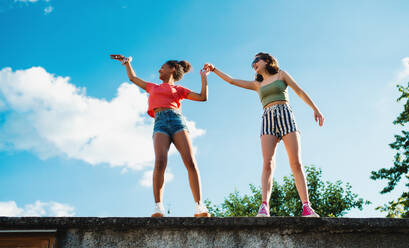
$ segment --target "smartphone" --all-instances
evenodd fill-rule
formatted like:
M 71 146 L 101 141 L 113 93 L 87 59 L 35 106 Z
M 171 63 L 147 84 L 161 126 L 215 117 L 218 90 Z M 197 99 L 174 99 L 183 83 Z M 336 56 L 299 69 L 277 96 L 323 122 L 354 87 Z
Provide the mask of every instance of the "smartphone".
M 124 57 L 125 56 L 119 55 L 110 55 L 111 59 L 123 59 Z

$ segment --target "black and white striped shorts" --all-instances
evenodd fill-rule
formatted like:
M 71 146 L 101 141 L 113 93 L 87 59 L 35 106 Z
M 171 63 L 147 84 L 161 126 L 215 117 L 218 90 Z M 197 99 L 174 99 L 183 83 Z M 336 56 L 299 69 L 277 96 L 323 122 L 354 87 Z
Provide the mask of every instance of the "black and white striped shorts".
M 262 117 L 261 133 L 260 136 L 265 135 L 274 135 L 280 139 L 287 134 L 292 132 L 299 131 L 295 121 L 294 115 L 289 105 L 287 104 L 278 104 L 267 108 L 265 108 Z

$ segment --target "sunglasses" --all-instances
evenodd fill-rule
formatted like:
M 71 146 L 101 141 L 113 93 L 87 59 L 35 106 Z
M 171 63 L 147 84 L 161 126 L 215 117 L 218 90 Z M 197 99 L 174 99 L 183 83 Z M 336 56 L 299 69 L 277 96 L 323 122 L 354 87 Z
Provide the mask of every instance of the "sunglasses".
M 253 60 L 252 65 L 256 63 L 261 60 L 261 57 L 257 57 Z

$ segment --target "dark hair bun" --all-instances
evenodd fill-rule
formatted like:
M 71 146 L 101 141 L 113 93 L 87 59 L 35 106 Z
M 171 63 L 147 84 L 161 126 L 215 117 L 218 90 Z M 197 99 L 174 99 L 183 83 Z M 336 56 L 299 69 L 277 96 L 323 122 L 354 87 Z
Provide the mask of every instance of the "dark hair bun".
M 176 82 L 183 78 L 183 75 L 191 70 L 191 64 L 185 60 L 181 61 L 174 60 L 170 60 L 165 63 L 171 68 L 175 68 L 175 71 L 173 72 L 173 76 Z
M 262 82 L 264 79 L 262 75 L 260 74 L 258 74 L 257 73 L 256 78 L 255 80 L 259 82 Z
M 191 64 L 188 62 L 184 60 L 183 61 L 179 61 L 178 64 L 182 66 L 183 68 L 184 73 L 186 73 L 190 71 L 191 69 Z

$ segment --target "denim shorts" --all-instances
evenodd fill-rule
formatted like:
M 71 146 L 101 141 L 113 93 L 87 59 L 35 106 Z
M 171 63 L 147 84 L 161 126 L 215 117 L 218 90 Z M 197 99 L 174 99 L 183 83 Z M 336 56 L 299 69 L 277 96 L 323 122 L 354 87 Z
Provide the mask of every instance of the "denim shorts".
M 262 116 L 262 120 L 261 131 L 260 136 L 265 135 L 273 135 L 280 139 L 284 136 L 292 132 L 299 131 L 297 124 L 296 124 L 294 115 L 289 105 L 287 104 L 278 104 L 264 109 L 264 112 Z
M 172 139 L 174 134 L 180 131 L 184 130 L 188 131 L 188 130 L 185 119 L 181 113 L 180 111 L 173 109 L 168 109 L 155 113 L 155 120 L 154 125 L 153 136 L 158 132 L 166 134 Z

